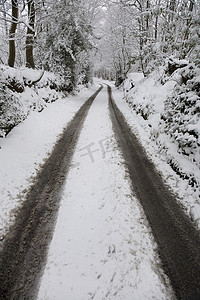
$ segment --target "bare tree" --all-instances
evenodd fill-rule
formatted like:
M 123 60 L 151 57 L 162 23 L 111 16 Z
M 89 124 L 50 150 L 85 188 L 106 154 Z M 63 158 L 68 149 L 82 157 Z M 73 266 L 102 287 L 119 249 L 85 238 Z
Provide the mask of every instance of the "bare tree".
M 15 34 L 17 26 L 18 18 L 18 0 L 12 0 L 12 18 L 11 25 L 9 33 L 9 53 L 8 64 L 10 67 L 14 67 L 15 59 Z
M 34 33 L 35 34 L 34 28 L 35 24 L 35 5 L 34 0 L 28 0 L 27 4 L 28 6 L 28 23 L 26 41 L 26 66 L 30 68 L 35 68 L 34 60 L 33 55 Z
M 6 0 L 3 0 L 1 6 L 2 4 L 2 8 L 0 8 L 0 13 L 2 14 L 2 18 L 4 22 L 5 32 L 5 33 L 8 37 L 9 34 L 8 25 L 6 14 Z

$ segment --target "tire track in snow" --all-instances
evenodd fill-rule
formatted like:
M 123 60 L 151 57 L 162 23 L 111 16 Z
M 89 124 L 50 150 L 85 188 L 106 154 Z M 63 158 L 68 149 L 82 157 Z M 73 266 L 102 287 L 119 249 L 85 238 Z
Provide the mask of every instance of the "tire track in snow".
M 70 163 L 82 126 L 89 109 L 98 93 L 102 90 L 101 86 L 81 107 L 65 130 L 60 139 L 55 146 L 49 158 L 38 175 L 35 183 L 29 191 L 25 202 L 17 214 L 15 222 L 11 227 L 4 241 L 2 250 L 0 254 L 0 299 L 33 299 L 36 297 L 39 280 L 46 258 L 49 243 L 51 239 L 60 203 L 60 196 L 63 184 L 65 180 Z
M 49 252 L 48 260 L 41 283 L 38 300 L 63 300 L 67 299 L 74 300 L 91 300 L 150 299 L 164 300 L 171 299 L 171 291 L 160 267 L 155 245 L 152 234 L 138 200 L 131 193 L 130 183 L 124 167 L 124 161 L 115 139 L 109 114 L 107 91 L 105 87 L 95 100 L 84 123 L 73 159 L 73 167 L 69 173 L 63 193 L 57 222 Z
M 175 197 L 168 191 L 161 178 L 156 171 L 153 165 L 148 159 L 144 150 L 137 140 L 136 136 L 132 133 L 123 115 L 117 107 L 112 97 L 112 90 L 108 85 L 109 104 L 111 117 L 116 135 L 127 165 L 132 183 L 133 188 L 136 192 L 139 199 L 143 207 L 159 247 L 159 253 L 163 263 L 164 268 L 171 281 L 171 283 L 178 299 L 200 299 L 200 239 L 199 235 L 177 203 Z

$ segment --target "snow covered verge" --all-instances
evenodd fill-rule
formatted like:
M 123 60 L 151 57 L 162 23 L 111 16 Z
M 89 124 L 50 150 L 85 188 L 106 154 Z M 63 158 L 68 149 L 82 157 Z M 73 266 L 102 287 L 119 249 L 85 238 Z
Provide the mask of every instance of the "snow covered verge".
M 80 107 L 99 87 L 94 85 L 89 88 L 82 88 L 79 94 L 58 99 L 56 102 L 51 103 L 45 102 L 45 108 L 39 114 L 37 108 L 33 111 L 29 110 L 28 105 L 26 107 L 29 112 L 28 118 L 19 124 L 5 137 L 0 139 L 0 193 L 1 197 L 0 204 L 0 242 L 2 241 L 5 234 L 10 225 L 15 219 L 16 212 L 25 199 L 27 191 L 33 183 L 38 170 L 40 169 L 51 152 L 55 144 L 63 130 L 71 120 Z M 36 104 L 41 103 L 41 99 L 36 98 L 36 94 L 33 95 L 34 99 L 36 99 Z M 34 93 L 33 89 L 30 92 Z
M 135 73 L 130 74 L 123 87 L 123 94 L 115 92 L 114 97 L 119 107 L 125 115 L 129 123 L 137 133 L 147 152 L 156 165 L 158 169 L 163 175 L 167 184 L 171 186 L 192 220 L 200 229 L 200 126 L 200 70 L 186 61 L 180 61 L 170 58 L 166 66 L 154 72 L 147 78 L 141 79 L 141 74 Z M 125 103 L 120 100 L 124 97 Z
M 40 70 L 34 70 L 23 67 L 18 69 L 7 67 L 9 66 L 0 65 L 0 137 L 4 137 L 9 132 L 17 125 L 21 122 L 25 120 L 31 111 L 36 111 L 41 112 L 47 105 L 47 104 L 55 101 L 61 97 L 65 96 L 64 92 L 66 92 L 69 86 L 69 82 L 64 81 L 60 76 L 52 73 Z

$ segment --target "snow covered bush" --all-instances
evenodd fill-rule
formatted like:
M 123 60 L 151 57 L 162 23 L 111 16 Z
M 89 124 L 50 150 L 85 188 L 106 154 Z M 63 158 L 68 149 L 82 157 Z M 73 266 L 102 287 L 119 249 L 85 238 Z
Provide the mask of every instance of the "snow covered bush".
M 56 75 L 52 73 L 46 72 L 43 75 L 43 71 L 39 70 L 35 70 L 24 68 L 16 69 L 1 65 L 0 68 L 0 137 L 3 137 L 11 131 L 14 127 L 27 118 L 31 111 L 42 111 L 46 105 L 46 103 L 50 103 L 57 100 L 58 98 L 63 96 L 63 85 L 65 84 L 61 77 Z
M 168 84 L 162 86 L 159 81 L 163 73 L 163 67 L 151 73 L 147 78 L 143 78 L 142 73 L 137 73 L 129 74 L 127 79 L 124 84 L 124 94 L 126 100 L 138 115 L 142 116 L 145 121 L 146 119 L 150 126 L 153 126 L 152 119 L 155 115 L 160 114 L 163 110 L 163 100 L 168 93 L 169 87 L 168 89 Z M 172 87 L 173 87 L 175 83 L 171 83 Z
M 200 83 L 200 70 L 192 64 L 188 64 L 188 65 L 175 71 L 174 74 L 180 78 L 180 83 L 175 86 L 173 95 L 167 98 L 164 104 L 164 110 L 161 116 L 165 123 L 165 132 L 170 135 L 173 139 L 178 145 L 178 152 L 188 156 L 191 161 L 195 162 L 199 167 L 200 165 L 199 149 L 200 145 L 200 89 L 199 91 Z
M 124 92 L 125 100 L 137 115 L 136 121 L 144 130 L 145 134 L 153 143 L 156 151 L 170 166 L 193 190 L 197 198 L 200 196 L 200 174 L 199 170 L 200 164 L 200 69 L 193 64 L 185 60 L 180 60 L 170 57 L 164 66 L 159 68 L 153 72 L 146 78 L 141 79 L 141 75 L 135 74 L 139 81 L 134 78 L 134 73 L 129 75 L 128 79 L 124 82 Z
M 9 94 L 8 90 L 5 85 L 0 87 L 0 137 L 4 137 L 6 133 L 8 133 L 11 129 L 22 121 L 23 121 L 24 117 L 23 113 L 22 113 L 20 104 L 18 100 L 11 91 Z

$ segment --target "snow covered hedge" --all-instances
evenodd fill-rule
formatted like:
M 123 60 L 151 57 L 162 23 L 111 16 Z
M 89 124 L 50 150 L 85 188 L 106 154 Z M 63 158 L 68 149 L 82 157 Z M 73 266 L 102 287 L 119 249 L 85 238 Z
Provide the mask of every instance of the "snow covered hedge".
M 39 112 L 43 110 L 47 103 L 52 102 L 57 100 L 66 89 L 68 83 L 64 82 L 60 76 L 56 76 L 52 73 L 46 72 L 44 73 L 41 71 L 24 68 L 18 69 L 11 68 L 0 64 L 0 137 L 3 137 L 11 131 L 14 127 L 27 118 L 31 111 L 35 111 L 35 110 Z M 37 80 L 41 78 L 41 80 Z
M 151 140 L 155 142 L 158 150 L 175 172 L 183 179 L 188 180 L 188 184 L 193 187 L 194 191 L 200 195 L 200 176 L 199 172 L 200 162 L 200 69 L 193 64 L 183 60 L 180 61 L 173 58 L 170 58 L 164 67 L 162 67 L 150 74 L 148 78 L 143 79 L 138 82 L 134 82 L 130 75 L 124 86 L 125 99 L 141 119 L 143 125 Z
M 173 77 L 176 77 L 179 82 L 175 87 L 172 95 L 168 97 L 164 103 L 164 110 L 161 116 L 165 123 L 164 129 L 166 133 L 171 136 L 173 140 L 177 143 L 178 147 L 178 152 L 189 157 L 190 160 L 195 163 L 200 167 L 200 153 L 199 149 L 200 145 L 200 69 L 191 64 L 185 66 L 180 68 L 173 72 Z

